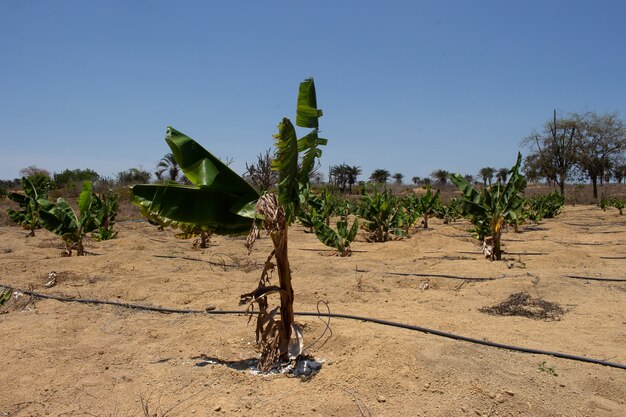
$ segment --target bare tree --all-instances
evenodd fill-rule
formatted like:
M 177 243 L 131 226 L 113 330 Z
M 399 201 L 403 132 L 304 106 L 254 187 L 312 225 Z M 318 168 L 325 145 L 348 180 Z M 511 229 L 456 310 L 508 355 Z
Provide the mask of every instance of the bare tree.
M 271 155 L 271 150 L 269 149 L 263 154 L 259 154 L 257 157 L 257 162 L 250 165 L 246 164 L 246 170 L 243 177 L 247 179 L 261 192 L 267 191 L 276 185 L 278 180 L 278 172 L 272 169 L 272 163 L 273 159 Z
M 576 115 L 579 126 L 577 133 L 579 144 L 577 154 L 577 167 L 591 180 L 593 188 L 593 198 L 597 200 L 598 196 L 597 186 L 598 180 L 602 186 L 605 176 L 611 176 L 611 167 L 623 163 L 626 146 L 626 127 L 623 121 L 619 119 L 617 113 L 598 115 L 593 112 L 583 116 Z
M 40 168 L 35 165 L 31 165 L 27 167 L 20 169 L 19 174 L 20 172 L 20 176 L 28 178 L 35 176 L 42 176 L 46 177 L 51 178 L 50 172 L 48 170 Z
M 534 132 L 521 143 L 531 148 L 531 154 L 527 157 L 527 161 L 534 162 L 536 171 L 540 176 L 555 182 L 559 186 L 560 194 L 564 196 L 565 185 L 566 181 L 576 164 L 577 158 L 577 134 L 579 127 L 579 121 L 577 117 L 571 116 L 568 118 L 557 118 L 556 109 L 553 114 L 553 119 L 546 123 L 542 133 Z

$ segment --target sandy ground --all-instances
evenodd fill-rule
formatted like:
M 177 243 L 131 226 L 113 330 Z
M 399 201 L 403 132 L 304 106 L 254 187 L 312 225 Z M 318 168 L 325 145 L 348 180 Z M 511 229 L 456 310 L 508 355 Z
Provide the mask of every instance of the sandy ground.
M 20 303 L 5 304 L 0 322 L 0 416 L 415 416 L 626 416 L 626 370 L 539 355 L 519 353 L 457 341 L 418 332 L 357 321 L 331 319 L 332 337 L 322 339 L 307 352 L 326 362 L 319 373 L 307 379 L 276 375 L 258 375 L 223 365 L 204 365 L 201 354 L 226 362 L 255 358 L 254 327 L 243 315 L 193 315 L 165 314 L 105 306 L 23 298 Z M 319 299 L 327 302 L 331 312 L 366 316 L 412 324 L 491 341 L 573 354 L 626 364 L 626 283 L 573 279 L 565 275 L 626 279 L 626 217 L 591 206 L 567 207 L 560 217 L 504 235 L 505 261 L 491 263 L 480 256 L 477 243 L 465 232 L 466 222 L 445 225 L 434 219 L 429 230 L 418 230 L 411 238 L 379 244 L 356 241 L 353 257 L 338 258 L 298 226 L 289 232 L 297 311 L 315 311 Z M 18 227 L 0 227 L 0 283 L 45 293 L 186 309 L 239 309 L 238 296 L 255 288 L 261 265 L 271 249 L 268 238 L 260 239 L 248 258 L 242 239 L 216 237 L 208 250 L 193 250 L 190 241 L 176 240 L 171 231 L 161 232 L 144 222 L 119 223 L 119 239 L 105 242 L 87 242 L 88 257 L 62 258 L 58 237 L 41 230 L 31 239 Z M 524 290 L 532 297 L 556 303 L 566 311 L 560 320 L 535 320 L 525 317 L 495 316 L 479 311 Z M 305 344 L 315 342 L 326 327 L 318 317 L 298 317 L 305 326 Z M 498 278 L 485 281 L 394 275 L 390 273 L 441 274 L 467 278 Z M 51 271 L 57 274 L 56 286 L 44 288 Z

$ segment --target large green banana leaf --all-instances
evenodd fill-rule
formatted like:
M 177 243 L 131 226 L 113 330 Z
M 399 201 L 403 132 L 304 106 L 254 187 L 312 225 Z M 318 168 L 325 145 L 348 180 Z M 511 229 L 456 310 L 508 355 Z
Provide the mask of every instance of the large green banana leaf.
M 141 207 L 142 213 L 150 220 L 154 220 L 163 225 L 178 228 L 186 228 L 196 226 L 205 226 L 215 234 L 243 234 L 249 232 L 253 221 L 253 216 L 243 216 L 239 206 L 241 202 L 238 195 L 213 190 L 205 187 L 201 188 L 190 186 L 176 185 L 146 184 L 132 186 L 132 202 Z
M 254 210 L 259 195 L 249 184 L 227 166 L 191 138 L 168 126 L 165 142 L 170 146 L 175 159 L 193 186 L 164 184 L 151 184 L 135 185 L 131 187 L 131 201 L 141 207 L 142 213 L 149 219 L 166 226 L 187 228 L 197 226 L 202 226 L 217 234 L 243 234 L 249 231 L 255 215 Z
M 297 104 L 296 125 L 302 127 L 318 129 L 318 120 L 323 114 L 322 110 L 317 108 L 316 94 L 314 82 L 311 77 L 300 84 Z
M 291 223 L 298 211 L 300 204 L 303 203 L 309 189 L 309 176 L 315 165 L 315 159 L 321 156 L 320 146 L 326 145 L 327 140 L 318 137 L 318 120 L 323 114 L 321 110 L 317 109 L 317 105 L 314 81 L 310 78 L 300 83 L 297 107 L 296 126 L 314 128 L 311 132 L 298 140 L 293 124 L 285 117 L 278 125 L 278 134 L 274 135 L 276 142 L 276 154 L 272 166 L 279 174 L 278 194 L 279 200 L 285 209 L 287 222 Z M 300 161 L 299 154 L 303 154 Z
M 56 202 L 52 202 L 46 199 L 39 199 L 40 213 L 41 220 L 45 228 L 51 232 L 60 236 L 65 239 L 73 240 L 71 238 L 78 228 L 78 219 L 75 213 L 69 204 L 63 198 L 59 198 Z

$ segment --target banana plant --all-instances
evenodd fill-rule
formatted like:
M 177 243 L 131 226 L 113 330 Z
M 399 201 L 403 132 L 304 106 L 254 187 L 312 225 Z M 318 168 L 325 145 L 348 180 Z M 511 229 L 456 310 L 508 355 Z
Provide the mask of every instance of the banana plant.
M 432 217 L 436 216 L 438 208 L 441 203 L 439 196 L 441 190 L 438 190 L 433 194 L 432 190 L 429 186 L 426 193 L 421 196 L 418 200 L 419 204 L 419 208 L 418 210 L 421 214 L 423 227 L 426 229 L 428 228 L 428 219 Z
M 119 206 L 120 195 L 109 190 L 107 192 L 99 195 L 93 194 L 93 204 L 98 213 L 99 227 L 92 233 L 92 237 L 98 241 L 113 239 L 117 237 L 118 232 L 114 230 L 115 219 L 117 215 L 117 211 Z
M 258 234 L 257 218 L 272 240 L 274 249 L 268 258 L 257 288 L 253 291 L 241 296 L 240 303 L 247 304 L 250 312 L 258 306 L 256 333 L 257 344 L 261 352 L 261 358 L 258 365 L 261 370 L 267 370 L 280 361 L 287 361 L 298 356 L 302 348 L 301 330 L 294 320 L 293 300 L 294 294 L 288 256 L 288 228 L 296 218 L 310 190 L 309 176 L 321 154 L 320 147 L 328 142 L 318 136 L 318 119 L 323 114 L 317 107 L 314 79 L 308 79 L 300 84 L 297 103 L 296 126 L 313 129 L 306 135 L 298 140 L 295 128 L 289 119 L 283 118 L 278 127 L 278 133 L 274 135 L 276 148 L 272 168 L 278 172 L 277 192 L 260 195 L 247 182 L 192 139 L 172 128 L 168 128 L 166 138 L 175 159 L 192 185 L 152 184 L 131 186 L 132 202 L 140 206 L 143 214 L 160 224 L 178 227 L 202 226 L 216 234 L 235 235 L 249 233 L 245 243 L 250 249 Z M 269 269 L 278 269 L 279 285 L 269 285 Z M 268 297 L 277 293 L 280 297 L 280 306 L 270 309 Z
M 351 256 L 350 245 L 356 237 L 359 229 L 359 224 L 358 219 L 355 218 L 351 227 L 348 227 L 348 216 L 342 216 L 336 225 L 336 229 L 334 229 L 323 220 L 324 219 L 313 214 L 313 218 L 315 234 L 322 243 L 327 246 L 336 249 L 341 257 Z
M 459 212 L 459 200 L 453 197 L 447 204 L 442 202 L 437 208 L 437 212 L 436 217 L 442 219 L 444 224 L 449 224 L 453 222 L 461 216 Z
M 13 192 L 8 193 L 7 197 L 19 205 L 20 210 L 15 210 L 11 208 L 7 209 L 7 214 L 12 221 L 20 225 L 25 229 L 29 230 L 29 237 L 35 236 L 35 230 L 41 227 L 39 212 L 40 207 L 38 201 L 39 198 L 47 199 L 47 195 L 52 185 L 50 178 L 40 175 L 28 178 L 22 177 L 21 181 L 24 194 Z
M 197 225 L 192 227 L 185 225 L 180 227 L 180 232 L 174 235 L 177 239 L 187 239 L 196 238 L 193 243 L 194 248 L 198 247 L 203 249 L 209 247 L 209 244 L 212 233 L 210 229 L 206 227 Z
M 340 207 L 340 203 L 338 199 L 325 189 L 324 191 L 319 194 L 309 193 L 308 194 L 304 203 L 301 207 L 298 213 L 298 222 L 311 231 L 313 231 L 315 227 L 314 217 L 317 219 L 322 218 L 328 226 L 330 223 L 330 218 Z
M 55 203 L 43 198 L 38 199 L 40 219 L 44 228 L 61 237 L 66 244 L 65 255 L 71 256 L 72 250 L 76 250 L 78 256 L 84 256 L 84 252 L 83 239 L 86 234 L 95 231 L 100 225 L 100 210 L 93 191 L 91 182 L 85 181 L 77 201 L 79 212 L 78 214 L 74 211 L 67 201 L 60 196 Z
M 525 188 L 526 182 L 523 176 L 519 174 L 519 170 L 522 158 L 519 152 L 517 162 L 509 172 L 509 181 L 505 184 L 497 183 L 481 190 L 476 189 L 461 174 L 454 174 L 450 176 L 451 181 L 462 193 L 460 205 L 462 214 L 475 226 L 473 230 L 474 236 L 483 241 L 482 250 L 486 257 L 491 260 L 500 260 L 502 255 L 501 244 L 501 236 L 503 227 L 516 221 L 521 215 L 524 208 L 524 198 L 521 194 Z
M 564 197 L 555 191 L 555 192 L 545 195 L 540 195 L 527 198 L 525 204 L 525 211 L 528 217 L 532 222 L 537 223 L 545 218 L 554 218 L 559 214 L 565 202 Z
M 405 235 L 406 233 L 403 227 L 403 218 L 402 205 L 397 198 L 393 196 L 389 190 L 381 193 L 377 192 L 362 195 L 359 204 L 357 211 L 358 216 L 364 220 L 363 227 L 369 234 L 369 240 L 376 242 L 385 242 L 389 240 L 392 235 L 399 236 Z
M 620 199 L 616 197 L 614 197 L 609 200 L 609 204 L 613 207 L 617 209 L 619 213 L 619 215 L 623 215 L 623 211 L 626 205 L 626 199 Z

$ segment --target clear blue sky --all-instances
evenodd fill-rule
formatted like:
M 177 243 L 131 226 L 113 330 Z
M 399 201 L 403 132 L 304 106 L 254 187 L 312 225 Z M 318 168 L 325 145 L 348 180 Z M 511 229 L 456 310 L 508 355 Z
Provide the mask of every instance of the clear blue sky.
M 107 177 L 134 166 L 153 171 L 157 162 L 169 149 L 163 140 L 167 124 L 189 135 L 220 158 L 234 158 L 233 168 L 240 173 L 258 154 L 272 146 L 272 136 L 282 116 L 294 117 L 298 82 L 312 75 L 316 81 L 319 106 L 325 111 L 319 125 L 329 142 L 322 158 L 324 174 L 328 166 L 344 162 L 362 167 L 364 180 L 378 167 L 410 177 L 429 175 L 435 168 L 472 175 L 485 166 L 512 166 L 521 140 L 550 119 L 553 109 L 564 112 L 598 111 L 626 113 L 626 1 L 502 1 L 271 1 L 145 1 L 0 0 L 0 52 L 0 179 L 16 178 L 20 169 L 33 164 L 57 173 L 66 168 L 90 168 Z

